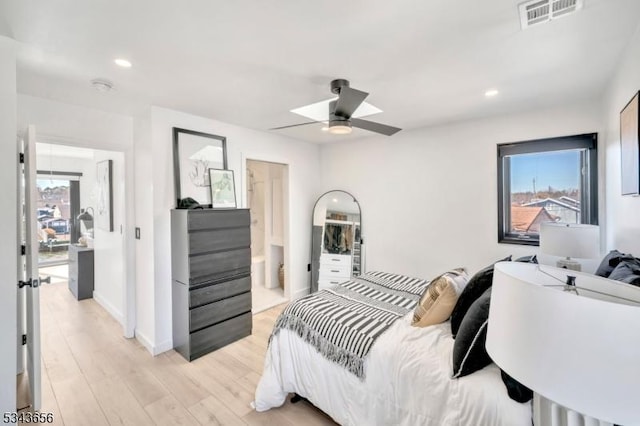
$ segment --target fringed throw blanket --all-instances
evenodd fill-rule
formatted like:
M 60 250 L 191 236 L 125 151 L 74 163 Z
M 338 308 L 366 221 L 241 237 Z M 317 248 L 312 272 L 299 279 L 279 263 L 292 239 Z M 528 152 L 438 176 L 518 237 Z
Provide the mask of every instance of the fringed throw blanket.
M 284 328 L 294 331 L 306 342 L 312 345 L 326 358 L 344 367 L 359 378 L 364 379 L 364 360 L 376 339 L 396 321 L 414 308 L 427 284 L 424 280 L 394 274 L 379 272 L 370 272 L 331 288 L 323 290 L 300 299 L 287 306 L 276 321 L 272 336 Z

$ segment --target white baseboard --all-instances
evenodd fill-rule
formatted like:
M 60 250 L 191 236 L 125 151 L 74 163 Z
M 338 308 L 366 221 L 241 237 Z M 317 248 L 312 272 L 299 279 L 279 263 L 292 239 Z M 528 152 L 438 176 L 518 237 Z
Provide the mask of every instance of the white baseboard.
M 155 351 L 154 356 L 159 354 L 170 350 L 173 349 L 173 341 L 166 341 L 159 344 L 155 347 Z
M 291 294 L 291 300 L 295 300 L 305 296 L 309 294 L 310 289 L 307 287 L 305 288 L 304 288 L 297 290 Z
M 94 300 L 106 310 L 119 324 L 123 325 L 124 321 L 123 314 L 118 310 L 105 298 L 98 292 L 94 291 L 93 296 Z
M 171 350 L 173 347 L 173 341 L 166 341 L 156 345 L 153 344 L 150 339 L 138 330 L 135 330 L 135 337 L 147 350 L 153 357 L 167 351 Z
M 151 355 L 154 355 L 154 345 L 152 344 L 150 339 L 149 339 L 142 333 L 138 330 L 135 330 L 135 337 L 147 350 Z

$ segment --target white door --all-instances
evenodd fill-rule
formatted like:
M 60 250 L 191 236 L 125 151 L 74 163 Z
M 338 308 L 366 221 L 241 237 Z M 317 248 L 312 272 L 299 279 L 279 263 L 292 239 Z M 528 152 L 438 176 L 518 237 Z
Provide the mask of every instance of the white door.
M 35 127 L 29 126 L 27 133 L 21 143 L 21 152 L 24 158 L 23 171 L 23 178 L 19 180 L 23 216 L 21 219 L 21 241 L 26 249 L 24 256 L 19 257 L 20 281 L 21 288 L 18 292 L 24 292 L 26 321 L 26 367 L 28 375 L 32 410 L 39 410 L 41 406 L 41 375 L 39 290 L 38 261 L 38 252 L 39 246 L 37 234 L 36 195 L 36 167 L 35 144 L 36 138 Z

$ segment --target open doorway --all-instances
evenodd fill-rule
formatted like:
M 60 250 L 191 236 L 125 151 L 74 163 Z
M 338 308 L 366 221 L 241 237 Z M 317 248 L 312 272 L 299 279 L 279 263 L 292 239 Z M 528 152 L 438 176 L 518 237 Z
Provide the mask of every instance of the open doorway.
M 42 287 L 41 304 L 50 304 L 47 295 L 50 287 L 65 287 L 55 293 L 57 297 L 64 297 L 80 301 L 91 298 L 120 323 L 124 325 L 125 315 L 126 251 L 123 231 L 125 214 L 124 153 L 52 143 L 37 142 L 36 147 L 38 229 L 39 251 L 39 270 L 41 278 L 50 277 L 51 286 Z M 100 210 L 101 196 L 105 186 L 98 181 L 98 165 L 108 162 L 111 175 L 107 187 L 112 198 L 108 209 L 112 224 L 107 228 L 99 226 L 97 214 Z M 50 309 L 44 308 L 43 313 L 47 313 Z
M 246 194 L 247 206 L 250 210 L 251 220 L 252 285 L 252 309 L 254 313 L 262 311 L 287 301 L 286 296 L 285 251 L 285 197 L 288 175 L 286 165 L 272 162 L 246 159 Z

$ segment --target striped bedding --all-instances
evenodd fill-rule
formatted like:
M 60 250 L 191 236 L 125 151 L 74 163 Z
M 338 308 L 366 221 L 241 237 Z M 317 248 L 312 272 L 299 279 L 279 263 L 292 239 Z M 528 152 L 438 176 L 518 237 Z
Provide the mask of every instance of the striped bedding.
M 283 328 L 291 330 L 312 346 L 327 359 L 345 368 L 363 381 L 365 377 L 364 362 L 375 340 L 396 321 L 413 309 L 427 285 L 426 281 L 401 275 L 381 272 L 370 272 L 331 288 L 323 290 L 300 299 L 287 306 L 277 320 L 270 339 Z

